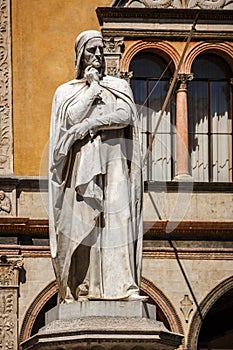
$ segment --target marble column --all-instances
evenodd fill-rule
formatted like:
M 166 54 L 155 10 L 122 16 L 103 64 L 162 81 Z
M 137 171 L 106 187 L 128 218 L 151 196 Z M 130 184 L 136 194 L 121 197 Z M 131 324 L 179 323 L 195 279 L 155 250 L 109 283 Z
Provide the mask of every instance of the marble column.
M 0 327 L 1 331 L 0 342 L 0 350 L 18 350 L 18 310 L 19 270 L 23 265 L 23 258 L 20 256 L 11 256 L 1 255 L 0 258 Z
M 188 113 L 187 90 L 187 82 L 193 79 L 193 74 L 178 74 L 178 88 L 176 92 L 176 173 L 175 180 L 191 180 L 191 177 L 189 173 L 189 163 L 188 140 Z

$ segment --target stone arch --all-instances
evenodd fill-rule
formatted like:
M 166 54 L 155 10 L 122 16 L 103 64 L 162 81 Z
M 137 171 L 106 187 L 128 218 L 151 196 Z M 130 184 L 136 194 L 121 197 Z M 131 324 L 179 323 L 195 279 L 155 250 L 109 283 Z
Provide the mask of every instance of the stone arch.
M 233 276 L 231 276 L 216 286 L 202 301 L 199 306 L 199 310 L 197 310 L 193 316 L 189 329 L 187 339 L 187 350 L 195 350 L 197 349 L 198 339 L 201 327 L 204 319 L 210 309 L 220 297 L 233 288 Z
M 177 67 L 180 59 L 180 56 L 176 49 L 169 42 L 163 41 L 160 42 L 144 41 L 141 40 L 134 43 L 128 48 L 122 57 L 120 64 L 120 71 L 123 72 L 128 72 L 129 70 L 129 66 L 131 61 L 136 54 L 141 53 L 145 51 L 148 51 L 157 53 L 163 57 L 169 62 L 172 61 L 173 65 L 174 63 L 175 68 Z
M 183 334 L 184 334 L 182 323 L 177 313 L 175 308 L 171 302 L 159 288 L 155 286 L 152 282 L 147 279 L 143 277 L 142 276 L 141 283 L 141 290 L 151 297 L 155 302 L 159 306 L 166 317 L 171 328 L 171 331 L 176 333 Z
M 35 321 L 39 313 L 43 307 L 49 300 L 49 299 L 57 293 L 58 289 L 56 281 L 54 281 L 49 284 L 38 294 L 29 307 L 24 317 L 22 325 L 19 339 L 20 343 L 29 338 Z
M 224 58 L 228 63 L 231 67 L 233 64 L 233 45 L 227 42 L 222 43 L 210 42 L 201 42 L 203 43 L 199 43 L 193 47 L 187 55 L 185 60 L 184 63 L 184 69 L 185 73 L 191 73 L 191 68 L 194 61 L 197 56 L 203 53 L 209 52 L 212 53 L 217 54 Z

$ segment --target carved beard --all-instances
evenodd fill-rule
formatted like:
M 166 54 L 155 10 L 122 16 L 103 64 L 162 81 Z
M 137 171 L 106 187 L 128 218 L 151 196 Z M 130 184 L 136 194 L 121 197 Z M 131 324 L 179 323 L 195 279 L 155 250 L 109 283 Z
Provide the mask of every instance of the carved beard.
M 103 58 L 102 65 L 98 68 L 93 65 L 91 66 L 94 68 L 99 72 L 100 80 L 105 74 L 105 61 L 103 56 Z M 83 77 L 84 75 L 85 67 L 86 69 L 87 65 L 84 65 L 84 61 L 82 56 L 81 61 L 81 72 L 80 77 Z

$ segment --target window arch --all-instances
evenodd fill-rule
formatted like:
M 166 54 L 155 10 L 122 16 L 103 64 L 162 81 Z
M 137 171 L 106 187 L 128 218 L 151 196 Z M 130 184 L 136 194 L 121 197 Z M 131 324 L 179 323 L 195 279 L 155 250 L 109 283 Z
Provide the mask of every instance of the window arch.
M 131 86 L 138 109 L 140 122 L 140 128 L 142 137 L 143 153 L 145 155 L 153 132 L 160 115 L 161 108 L 166 97 L 168 91 L 170 80 L 172 76 L 172 69 L 165 59 L 161 56 L 152 52 L 144 51 L 135 55 L 130 64 L 129 70 L 134 72 L 131 81 Z M 174 173 L 175 136 L 174 121 L 174 107 L 172 101 L 167 107 L 157 132 L 153 145 L 152 153 L 149 155 L 144 172 L 144 178 L 148 181 L 156 181 L 154 180 L 167 181 L 172 180 Z
M 220 182 L 232 181 L 232 88 L 230 83 L 232 74 L 231 70 L 227 62 L 221 57 L 215 54 L 209 53 L 203 53 L 196 58 L 192 66 L 192 71 L 194 74 L 194 80 L 188 85 L 189 107 L 189 140 L 190 162 L 190 172 L 195 181 L 205 182 L 209 181 Z

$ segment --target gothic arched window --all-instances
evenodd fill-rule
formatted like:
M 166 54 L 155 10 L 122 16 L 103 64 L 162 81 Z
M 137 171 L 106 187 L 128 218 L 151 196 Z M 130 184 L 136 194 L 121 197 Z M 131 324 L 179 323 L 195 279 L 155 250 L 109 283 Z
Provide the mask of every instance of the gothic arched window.
M 194 80 L 190 82 L 188 87 L 189 105 L 189 149 L 191 158 L 190 165 L 190 172 L 194 179 L 194 181 L 205 182 L 209 181 L 220 182 L 232 181 L 232 94 L 231 79 L 232 73 L 230 68 L 222 57 L 208 53 L 199 56 L 194 62 L 192 68 L 194 75 Z
M 161 108 L 168 92 L 169 84 L 172 75 L 170 67 L 164 59 L 158 55 L 148 52 L 144 52 L 135 56 L 131 62 L 130 69 L 133 73 L 133 77 L 131 80 L 131 85 L 134 95 L 135 101 L 137 105 L 139 114 L 143 148 L 143 154 L 145 155 L 148 146 L 160 114 Z M 175 132 L 173 127 L 174 123 L 171 102 L 167 107 L 155 137 L 152 151 L 148 158 L 144 172 L 145 180 L 150 181 L 168 181 L 172 180 L 174 173 L 174 158 Z

